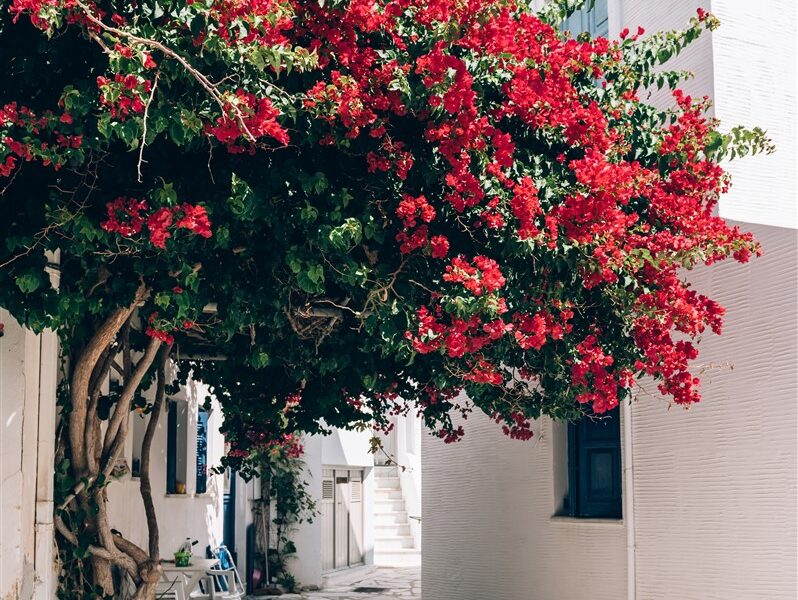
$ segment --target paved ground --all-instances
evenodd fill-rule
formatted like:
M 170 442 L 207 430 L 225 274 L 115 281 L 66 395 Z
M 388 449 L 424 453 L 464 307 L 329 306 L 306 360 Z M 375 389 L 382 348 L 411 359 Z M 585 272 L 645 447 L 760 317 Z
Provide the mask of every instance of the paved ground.
M 300 595 L 285 595 L 280 598 L 287 600 L 420 600 L 420 584 L 421 576 L 420 567 L 399 568 L 377 567 L 363 567 L 338 572 L 325 577 L 325 581 L 322 591 L 304 592 Z M 384 588 L 382 592 L 358 592 L 352 591 L 358 587 L 369 588 Z

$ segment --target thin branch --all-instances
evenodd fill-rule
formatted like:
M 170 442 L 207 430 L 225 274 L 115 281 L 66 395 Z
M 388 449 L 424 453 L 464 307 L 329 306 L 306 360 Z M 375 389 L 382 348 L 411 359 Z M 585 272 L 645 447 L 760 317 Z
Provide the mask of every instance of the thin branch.
M 143 357 L 139 361 L 130 378 L 125 384 L 107 428 L 103 447 L 102 472 L 107 478 L 112 471 L 118 455 L 124 443 L 127 432 L 127 426 L 131 401 L 142 380 L 152 363 L 162 343 L 160 339 L 151 338 Z
M 339 309 L 338 314 L 328 316 L 342 316 L 342 311 L 345 310 L 358 317 L 358 312 L 346 305 L 349 301 L 348 297 L 344 302 L 344 304 L 338 304 L 329 299 L 325 299 L 313 300 L 314 304 L 324 303 L 329 304 Z M 322 310 L 314 307 L 310 307 L 309 311 L 310 311 L 311 316 L 326 316 L 324 315 L 318 315 L 313 311 Z
M 159 532 L 152 492 L 149 469 L 152 442 L 156 432 L 165 397 L 166 377 L 166 368 L 172 348 L 171 344 L 161 347 L 160 354 L 160 361 L 158 365 L 156 395 L 142 443 L 141 452 L 140 475 L 140 492 L 144 505 L 148 530 L 149 544 L 149 558 L 156 562 L 159 558 Z
M 92 31 L 88 31 L 88 35 L 90 39 L 94 41 L 99 45 L 100 45 L 104 53 L 110 55 L 112 52 L 110 48 L 105 44 L 101 38 Z
M 213 83 L 202 73 L 196 69 L 182 56 L 170 48 L 155 40 L 144 38 L 118 28 L 108 25 L 92 13 L 90 8 L 80 0 L 75 0 L 76 5 L 81 8 L 88 20 L 104 31 L 142 45 L 157 49 L 165 55 L 177 61 L 208 93 L 211 97 L 220 107 L 224 115 L 230 107 L 234 112 L 242 130 L 253 143 L 257 140 L 246 125 L 242 113 L 238 107 L 226 101 Z
M 17 176 L 22 169 L 24 163 L 20 163 L 19 167 L 16 169 L 11 177 L 8 181 L 7 185 L 4 186 L 2 190 L 0 190 L 0 197 L 4 195 L 6 191 L 10 188 Z
M 136 563 L 126 552 L 124 553 L 118 551 L 114 552 L 109 551 L 104 548 L 93 545 L 89 545 L 87 549 L 92 555 L 122 566 L 134 579 L 134 581 L 138 580 L 138 567 Z M 54 515 L 54 523 L 58 531 L 67 541 L 73 545 L 78 546 L 79 542 L 76 535 L 68 528 L 59 515 Z M 119 540 L 114 540 L 116 546 Z
M 137 164 L 138 183 L 142 183 L 142 174 L 141 169 L 143 161 L 143 154 L 146 143 L 147 132 L 148 114 L 149 109 L 154 97 L 157 88 L 160 75 L 160 71 L 157 71 L 154 80 L 149 97 L 145 105 L 143 117 L 143 132 L 139 152 L 139 156 Z

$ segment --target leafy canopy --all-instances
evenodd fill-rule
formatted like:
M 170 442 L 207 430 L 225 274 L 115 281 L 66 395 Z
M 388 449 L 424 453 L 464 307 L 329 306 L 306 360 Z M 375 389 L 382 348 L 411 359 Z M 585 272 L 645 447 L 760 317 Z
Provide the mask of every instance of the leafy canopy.
M 558 31 L 567 3 L 554 3 L 537 16 L 520 0 L 217 0 L 155 1 L 13 0 L 0 18 L 0 60 L 6 67 L 0 86 L 0 181 L 3 211 L 0 267 L 0 302 L 30 327 L 55 327 L 78 342 L 105 314 L 129 303 L 141 284 L 150 292 L 140 306 L 139 345 L 149 336 L 177 342 L 182 365 L 210 383 L 223 404 L 233 463 L 291 431 L 385 423 L 392 411 L 419 410 L 428 426 L 449 442 L 462 435 L 451 414 L 477 407 L 497 420 L 512 437 L 530 437 L 530 419 L 545 414 L 564 419 L 606 411 L 630 396 L 636 376 L 649 375 L 680 405 L 699 401 L 698 381 L 688 367 L 698 354 L 692 341 L 708 328 L 719 333 L 724 309 L 686 284 L 683 270 L 731 257 L 743 262 L 759 249 L 750 235 L 729 226 L 713 211 L 729 180 L 718 163 L 725 158 L 771 149 L 763 131 L 738 128 L 726 135 L 705 114 L 709 100 L 689 98 L 676 87 L 685 74 L 659 67 L 718 21 L 701 10 L 683 30 L 611 41 Z M 640 99 L 638 90 L 653 86 L 673 88 L 674 105 L 662 111 Z M 61 287 L 52 287 L 47 270 L 57 258 Z

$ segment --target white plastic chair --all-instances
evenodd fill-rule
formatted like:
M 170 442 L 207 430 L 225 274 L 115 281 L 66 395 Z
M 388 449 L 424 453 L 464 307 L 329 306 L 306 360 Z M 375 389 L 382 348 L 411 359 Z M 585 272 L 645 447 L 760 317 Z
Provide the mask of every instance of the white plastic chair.
M 187 600 L 211 600 L 219 597 L 218 593 L 215 592 L 215 582 L 214 577 L 207 573 L 206 576 L 202 577 L 199 581 L 198 589 L 190 592 L 188 596 Z
M 210 595 L 202 597 L 201 600 L 208 598 L 214 600 L 238 600 L 242 598 L 246 595 L 246 590 L 230 553 L 226 546 L 220 546 L 213 554 L 219 561 L 220 567 L 217 569 L 206 570 L 206 574 L 211 578 L 211 585 L 207 586 L 210 590 Z
M 171 576 L 163 573 L 161 580 L 157 583 L 156 590 L 156 600 L 186 600 L 185 596 L 184 581 L 181 575 Z

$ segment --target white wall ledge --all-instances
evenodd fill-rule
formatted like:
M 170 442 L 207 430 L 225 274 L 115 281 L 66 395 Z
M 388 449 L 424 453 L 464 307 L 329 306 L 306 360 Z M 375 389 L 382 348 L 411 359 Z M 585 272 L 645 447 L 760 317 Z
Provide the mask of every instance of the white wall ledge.
M 603 518 L 587 518 L 573 517 L 565 515 L 554 515 L 550 517 L 550 522 L 558 525 L 575 526 L 582 525 L 594 527 L 600 527 L 621 528 L 625 525 L 623 519 Z

